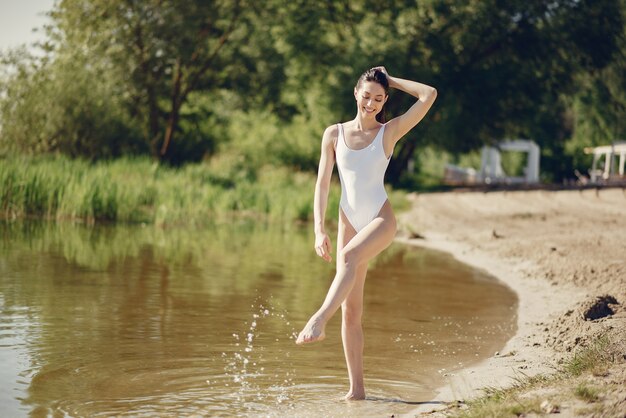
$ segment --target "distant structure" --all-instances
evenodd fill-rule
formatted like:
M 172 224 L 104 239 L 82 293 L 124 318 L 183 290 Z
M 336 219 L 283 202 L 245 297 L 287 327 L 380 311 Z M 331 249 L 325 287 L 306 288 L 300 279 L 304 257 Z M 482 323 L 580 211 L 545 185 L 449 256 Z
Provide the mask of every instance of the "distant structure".
M 481 166 L 479 171 L 472 168 L 464 168 L 448 164 L 446 165 L 444 175 L 444 183 L 452 185 L 502 184 L 531 184 L 539 182 L 540 148 L 534 141 L 521 139 L 507 140 L 501 142 L 495 146 L 484 146 L 481 151 Z M 503 169 L 501 163 L 501 151 L 505 151 L 522 152 L 527 153 L 527 158 L 526 165 L 524 169 L 524 176 L 508 176 Z
M 584 184 L 588 183 L 595 184 L 612 183 L 617 182 L 621 183 L 626 181 L 625 164 L 626 166 L 626 142 L 616 142 L 611 145 L 607 145 L 595 147 L 586 147 L 584 150 L 585 154 L 589 154 L 593 155 L 592 167 L 589 171 L 589 177 L 582 175 L 578 172 L 576 172 L 580 182 Z

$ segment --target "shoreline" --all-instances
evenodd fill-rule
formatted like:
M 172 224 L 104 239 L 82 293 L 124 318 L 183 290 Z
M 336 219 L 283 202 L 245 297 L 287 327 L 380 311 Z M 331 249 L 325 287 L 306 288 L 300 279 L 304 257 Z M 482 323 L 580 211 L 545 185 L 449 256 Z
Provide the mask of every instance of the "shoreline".
M 479 396 L 485 387 L 508 387 L 520 377 L 529 377 L 553 372 L 557 366 L 554 351 L 544 346 L 533 337 L 544 331 L 540 323 L 558 314 L 556 307 L 564 303 L 581 301 L 583 295 L 580 290 L 572 287 L 565 289 L 558 294 L 559 300 L 551 309 L 548 300 L 554 301 L 553 289 L 549 282 L 541 278 L 525 276 L 524 270 L 532 267 L 521 261 L 492 259 L 485 253 L 462 244 L 449 241 L 430 235 L 428 240 L 400 238 L 396 242 L 437 250 L 448 253 L 461 262 L 488 273 L 513 290 L 518 297 L 517 328 L 515 335 L 507 341 L 500 351 L 474 365 L 453 373 L 446 377 L 447 383 L 434 391 L 438 394 L 428 402 L 444 402 L 440 405 L 421 405 L 410 412 L 408 416 L 420 415 L 446 409 L 448 403 L 469 399 Z
M 464 263 L 487 272 L 511 288 L 518 296 L 517 331 L 499 352 L 479 363 L 451 374 L 432 401 L 449 402 L 470 400 L 483 394 L 483 388 L 509 388 L 522 378 L 551 374 L 558 371 L 559 363 L 592 340 L 600 331 L 623 325 L 626 321 L 616 322 L 625 317 L 623 303 L 626 299 L 626 262 L 623 258 L 626 242 L 626 225 L 618 221 L 626 218 L 626 191 L 616 189 L 600 191 L 542 191 L 437 193 L 411 196 L 413 208 L 399 217 L 401 227 L 397 242 L 443 251 Z M 613 294 L 621 304 L 614 308 L 615 315 L 596 321 L 586 321 L 582 316 L 590 301 L 603 294 Z M 448 405 L 434 406 L 426 403 L 414 409 L 406 416 L 441 415 Z M 603 239 L 609 243 L 601 257 L 584 247 L 591 243 L 601 247 Z M 587 215 L 589 208 L 596 212 L 597 217 Z M 610 229 L 603 228 L 603 222 L 611 225 Z

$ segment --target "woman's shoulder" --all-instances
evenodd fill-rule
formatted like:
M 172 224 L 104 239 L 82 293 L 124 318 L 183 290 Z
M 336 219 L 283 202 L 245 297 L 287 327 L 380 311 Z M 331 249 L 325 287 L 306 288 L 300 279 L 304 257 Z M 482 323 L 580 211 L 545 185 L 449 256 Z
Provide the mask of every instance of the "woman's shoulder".
M 322 141 L 326 146 L 335 148 L 339 135 L 340 123 L 336 123 L 327 127 L 324 132 L 322 139 Z
M 327 138 L 336 139 L 339 133 L 339 127 L 340 123 L 337 123 L 330 125 L 325 129 L 324 133 L 323 138 Z
M 339 122 L 331 125 L 327 126 L 325 130 L 325 134 L 337 134 L 339 130 L 339 126 L 341 125 L 341 122 Z

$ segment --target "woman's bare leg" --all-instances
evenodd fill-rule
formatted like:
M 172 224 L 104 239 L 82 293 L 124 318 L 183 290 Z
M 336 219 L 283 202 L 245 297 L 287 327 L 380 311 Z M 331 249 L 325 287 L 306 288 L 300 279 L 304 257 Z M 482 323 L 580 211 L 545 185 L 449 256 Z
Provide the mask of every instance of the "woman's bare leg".
M 324 302 L 318 311 L 313 315 L 299 335 L 296 341 L 297 345 L 321 340 L 325 337 L 324 330 L 326 322 L 330 319 L 344 301 L 354 286 L 356 281 L 358 267 L 362 265 L 367 266 L 367 262 L 387 247 L 392 242 L 396 232 L 396 221 L 388 200 L 381 209 L 377 217 L 351 239 L 337 256 L 337 271 Z
M 342 304 L 342 339 L 350 383 L 350 388 L 344 399 L 351 400 L 365 399 L 365 394 L 363 370 L 363 355 L 364 341 L 361 320 L 363 309 L 363 293 L 368 264 L 366 263 L 357 267 L 354 286 Z M 356 232 L 350 224 L 344 214 L 340 212 L 337 242 L 337 253 L 338 255 L 356 234 Z
M 352 289 L 342 304 L 342 339 L 350 383 L 350 388 L 344 399 L 355 400 L 365 399 L 364 377 L 363 370 L 363 356 L 364 340 L 361 320 L 363 311 L 363 293 L 367 269 L 367 263 L 357 268 L 356 280 Z

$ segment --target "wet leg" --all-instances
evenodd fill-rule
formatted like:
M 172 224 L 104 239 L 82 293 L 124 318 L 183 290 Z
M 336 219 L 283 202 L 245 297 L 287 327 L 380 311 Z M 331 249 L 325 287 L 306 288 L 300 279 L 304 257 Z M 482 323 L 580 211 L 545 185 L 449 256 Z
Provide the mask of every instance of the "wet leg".
M 351 239 L 337 256 L 337 272 L 324 301 L 319 310 L 313 315 L 299 335 L 296 341 L 297 345 L 321 340 L 325 337 L 324 330 L 326 322 L 330 319 L 344 301 L 354 286 L 356 281 L 358 267 L 362 265 L 367 266 L 367 262 L 389 246 L 395 236 L 396 228 L 396 222 L 390 204 L 386 201 L 377 217 Z M 341 212 L 342 221 L 349 223 Z

